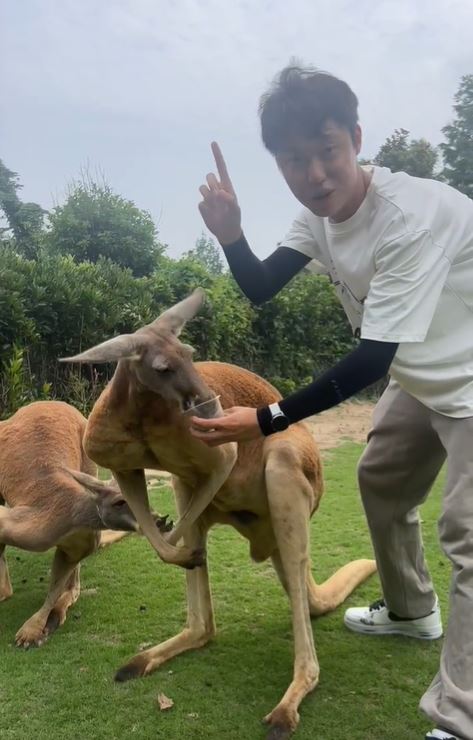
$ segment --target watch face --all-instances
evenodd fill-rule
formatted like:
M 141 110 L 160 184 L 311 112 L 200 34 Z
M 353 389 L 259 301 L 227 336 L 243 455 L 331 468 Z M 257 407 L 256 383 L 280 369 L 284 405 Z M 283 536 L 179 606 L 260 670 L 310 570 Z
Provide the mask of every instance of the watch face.
M 272 419 L 272 427 L 275 432 L 283 431 L 283 430 L 287 429 L 289 425 L 289 421 L 285 415 L 281 413 Z

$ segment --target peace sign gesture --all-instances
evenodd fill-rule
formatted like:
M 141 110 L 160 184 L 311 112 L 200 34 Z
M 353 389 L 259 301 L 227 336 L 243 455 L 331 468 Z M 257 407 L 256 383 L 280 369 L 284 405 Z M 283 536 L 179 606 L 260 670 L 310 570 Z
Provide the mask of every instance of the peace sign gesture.
M 215 161 L 219 178 L 213 173 L 209 173 L 206 178 L 207 184 L 201 185 L 199 189 L 203 199 L 198 206 L 203 219 L 207 227 L 217 238 L 222 245 L 230 244 L 238 240 L 242 236 L 241 221 L 241 214 L 237 199 L 221 150 L 216 142 L 212 142 L 211 146 Z

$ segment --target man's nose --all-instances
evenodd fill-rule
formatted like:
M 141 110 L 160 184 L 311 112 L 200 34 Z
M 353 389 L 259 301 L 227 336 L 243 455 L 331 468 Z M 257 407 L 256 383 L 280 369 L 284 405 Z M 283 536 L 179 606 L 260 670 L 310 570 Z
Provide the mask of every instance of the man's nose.
M 316 158 L 312 158 L 309 165 L 308 172 L 308 178 L 309 182 L 315 185 L 321 185 L 326 179 L 326 175 L 325 170 L 321 161 Z

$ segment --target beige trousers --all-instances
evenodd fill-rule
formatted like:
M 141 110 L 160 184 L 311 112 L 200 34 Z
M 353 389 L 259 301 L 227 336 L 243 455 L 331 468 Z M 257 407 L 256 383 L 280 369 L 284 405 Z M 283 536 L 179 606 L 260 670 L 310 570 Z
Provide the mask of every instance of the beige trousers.
M 439 671 L 421 700 L 420 707 L 436 725 L 447 728 L 467 740 L 473 740 L 473 417 L 453 418 L 434 412 L 403 391 L 395 384 L 390 384 L 375 408 L 372 429 L 368 436 L 368 445 L 359 463 L 359 484 L 374 547 L 385 600 L 389 609 L 399 616 L 414 618 L 426 615 L 431 611 L 435 601 L 435 593 L 425 561 L 417 508 L 426 498 L 445 459 L 447 463 L 447 477 L 439 523 L 439 533 L 442 549 L 452 564 L 449 623 L 445 634 Z

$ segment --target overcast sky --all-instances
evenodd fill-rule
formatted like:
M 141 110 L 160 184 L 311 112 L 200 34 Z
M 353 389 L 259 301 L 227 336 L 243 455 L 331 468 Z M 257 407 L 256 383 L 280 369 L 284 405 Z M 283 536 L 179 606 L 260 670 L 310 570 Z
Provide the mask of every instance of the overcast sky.
M 0 58 L 2 81 L 0 124 L 0 156 L 9 168 L 19 173 L 24 189 L 21 198 L 38 202 L 46 208 L 64 200 L 67 185 L 85 167 L 103 173 L 113 189 L 150 212 L 173 257 L 191 248 L 204 227 L 197 209 L 198 187 L 212 166 L 209 142 L 214 138 L 220 142 L 242 206 L 244 230 L 257 254 L 265 257 L 285 233 L 298 207 L 260 141 L 257 113 L 258 99 L 273 77 L 294 56 L 344 78 L 358 95 L 364 138 L 362 156 L 371 157 L 397 126 L 409 129 L 413 138 L 424 137 L 437 145 L 442 139 L 441 129 L 452 117 L 453 98 L 462 75 L 473 72 L 473 0 L 0 0 Z

